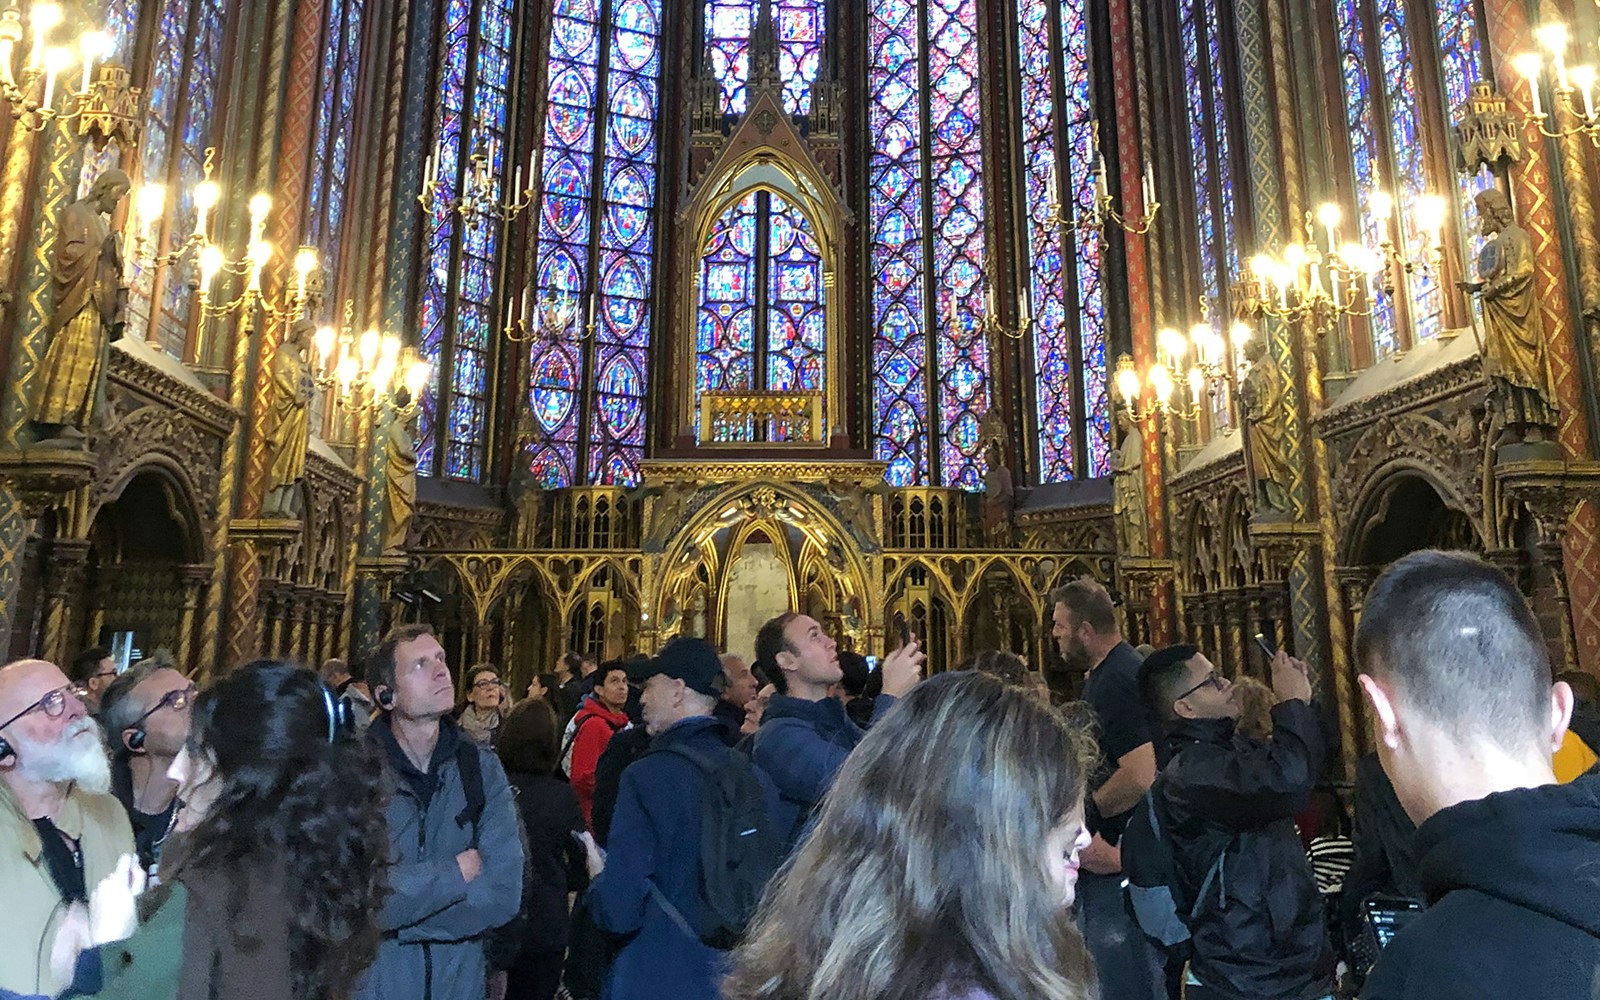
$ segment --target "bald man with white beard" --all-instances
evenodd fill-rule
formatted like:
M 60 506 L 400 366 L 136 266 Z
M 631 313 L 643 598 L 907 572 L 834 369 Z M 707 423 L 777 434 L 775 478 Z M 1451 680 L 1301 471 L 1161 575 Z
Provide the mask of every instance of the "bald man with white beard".
M 0 900 L 4 904 L 5 945 L 0 947 L 0 989 L 18 993 L 55 995 L 68 984 L 50 969 L 50 956 L 56 933 L 72 902 L 86 902 L 88 893 L 116 868 L 119 858 L 136 850 L 126 813 L 110 792 L 110 768 L 100 727 L 89 717 L 81 695 L 57 665 L 41 660 L 22 660 L 0 667 Z

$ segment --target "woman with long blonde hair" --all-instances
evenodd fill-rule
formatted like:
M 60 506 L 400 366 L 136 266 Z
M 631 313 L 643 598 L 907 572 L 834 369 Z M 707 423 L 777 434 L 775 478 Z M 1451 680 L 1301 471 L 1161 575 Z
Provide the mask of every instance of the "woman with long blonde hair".
M 728 1000 L 1085 1000 L 1095 995 L 1094 972 L 1071 913 L 1080 850 L 1090 842 L 1082 813 L 1089 742 L 1058 713 L 1021 690 L 985 674 L 953 671 L 921 683 L 872 729 L 847 760 L 819 810 L 814 829 L 767 891 L 745 942 L 734 952 L 722 995 Z

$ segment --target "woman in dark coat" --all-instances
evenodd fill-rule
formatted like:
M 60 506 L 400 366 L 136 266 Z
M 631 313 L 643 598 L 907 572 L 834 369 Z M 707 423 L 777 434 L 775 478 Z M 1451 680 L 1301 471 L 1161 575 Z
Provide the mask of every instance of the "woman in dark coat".
M 524 891 L 522 945 L 509 970 L 506 1000 L 551 1000 L 559 986 L 569 930 L 568 893 L 586 887 L 581 851 L 572 835 L 586 829 L 572 786 L 553 776 L 559 751 L 559 734 L 553 710 L 543 699 L 531 699 L 519 704 L 501 724 L 497 749 L 515 794 L 527 840 L 528 875 Z

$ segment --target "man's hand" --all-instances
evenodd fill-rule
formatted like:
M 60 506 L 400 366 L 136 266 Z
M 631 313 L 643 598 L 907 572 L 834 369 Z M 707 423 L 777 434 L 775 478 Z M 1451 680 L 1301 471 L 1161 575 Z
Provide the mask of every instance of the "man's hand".
M 1312 699 L 1312 689 L 1309 678 L 1308 666 L 1302 661 L 1289 656 L 1285 651 L 1280 649 L 1271 661 L 1272 687 L 1280 703 L 1292 700 L 1302 700 L 1309 704 Z
M 1120 847 L 1111 845 L 1096 833 L 1089 844 L 1080 854 L 1079 859 L 1081 867 L 1096 875 L 1113 875 L 1121 872 Z
M 474 848 L 460 853 L 456 856 L 456 861 L 465 881 L 471 883 L 481 874 L 483 861 L 480 852 Z
M 918 639 L 913 637 L 907 643 L 888 655 L 882 663 L 883 684 L 882 689 L 884 694 L 899 697 L 905 696 L 920 681 L 926 656 Z
M 598 877 L 605 868 L 605 854 L 587 830 L 575 835 L 581 843 L 585 853 L 586 869 L 591 880 Z

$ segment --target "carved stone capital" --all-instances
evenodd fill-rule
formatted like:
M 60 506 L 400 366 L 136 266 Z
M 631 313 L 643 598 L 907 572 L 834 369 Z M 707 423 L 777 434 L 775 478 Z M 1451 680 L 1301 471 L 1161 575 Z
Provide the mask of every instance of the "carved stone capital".
M 19 449 L 0 451 L 0 478 L 19 496 L 25 517 L 38 518 L 69 494 L 90 483 L 97 461 L 95 454 L 86 450 L 24 447 Z
M 1505 495 L 1525 506 L 1534 520 L 1540 546 L 1546 549 L 1559 549 L 1569 520 L 1581 501 L 1600 497 L 1600 462 L 1571 463 L 1558 459 L 1534 459 L 1525 461 L 1496 463 L 1496 474 Z

